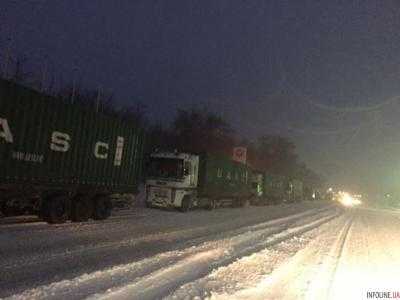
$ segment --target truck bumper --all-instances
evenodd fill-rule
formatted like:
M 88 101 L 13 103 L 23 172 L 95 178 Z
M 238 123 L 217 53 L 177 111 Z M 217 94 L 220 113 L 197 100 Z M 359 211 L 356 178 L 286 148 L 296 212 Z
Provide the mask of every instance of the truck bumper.
M 149 206 L 156 207 L 161 207 L 166 208 L 170 207 L 179 208 L 182 206 L 182 202 L 183 198 L 187 195 L 192 195 L 194 191 L 193 189 L 189 190 L 183 189 L 178 189 L 163 187 L 152 186 L 148 186 L 146 196 L 146 200 Z

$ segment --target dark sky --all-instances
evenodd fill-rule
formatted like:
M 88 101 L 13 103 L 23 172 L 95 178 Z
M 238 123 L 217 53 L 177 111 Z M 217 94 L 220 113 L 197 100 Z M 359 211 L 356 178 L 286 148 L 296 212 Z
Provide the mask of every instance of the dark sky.
M 2 0 L 0 10 L 0 54 L 3 58 L 8 48 L 15 55 L 25 54 L 38 73 L 45 66 L 55 77 L 59 85 L 70 82 L 74 76 L 82 85 L 113 92 L 122 106 L 138 100 L 146 104 L 152 119 L 164 121 L 171 120 L 177 107 L 185 107 L 206 105 L 226 117 L 241 134 L 253 138 L 264 133 L 277 133 L 289 136 L 297 143 L 301 158 L 318 171 L 322 172 L 335 182 L 355 189 L 364 187 L 380 189 L 400 188 L 400 106 L 398 96 L 400 92 L 400 0 L 370 1 L 337 1 L 197 0 L 156 1 L 146 0 L 87 1 L 75 0 L 34 0 L 18 1 Z

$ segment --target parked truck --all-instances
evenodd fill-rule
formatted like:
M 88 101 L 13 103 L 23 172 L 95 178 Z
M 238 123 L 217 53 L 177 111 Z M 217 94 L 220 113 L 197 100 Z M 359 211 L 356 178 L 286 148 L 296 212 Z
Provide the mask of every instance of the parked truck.
M 106 116 L 79 105 L 74 105 L 1 79 L 0 84 L 0 211 L 5 215 L 28 212 L 36 214 L 49 223 L 62 223 L 69 219 L 73 221 L 85 221 L 89 219 L 105 219 L 110 215 L 111 209 L 110 195 L 118 193 L 133 193 L 137 190 L 143 157 L 143 134 L 142 130 L 115 117 Z
M 317 188 L 314 186 L 305 184 L 303 190 L 303 192 L 304 200 L 309 201 L 318 201 L 322 200 L 322 195 L 319 188 Z
M 212 209 L 223 205 L 242 206 L 249 201 L 252 194 L 250 175 L 251 170 L 245 165 L 241 163 L 235 162 L 226 157 L 206 154 L 199 155 L 195 154 L 175 152 L 159 152 L 151 154 L 149 164 L 147 168 L 146 193 L 146 204 L 150 207 L 168 207 L 177 208 L 182 211 L 186 211 L 194 207 L 202 207 Z
M 302 181 L 297 179 L 294 179 L 289 182 L 289 198 L 288 196 L 289 202 L 300 202 L 304 200 L 304 192 L 303 183 Z
M 255 197 L 252 197 L 252 204 L 253 204 L 257 205 L 262 203 L 259 202 L 262 202 L 265 197 L 265 173 L 261 171 L 258 171 L 253 169 L 251 176 L 252 193 Z
M 288 179 L 284 176 L 274 174 L 266 172 L 262 173 L 262 187 L 258 188 L 263 191 L 262 194 L 253 200 L 254 204 L 259 205 L 265 205 L 278 204 L 287 201 L 288 197 Z

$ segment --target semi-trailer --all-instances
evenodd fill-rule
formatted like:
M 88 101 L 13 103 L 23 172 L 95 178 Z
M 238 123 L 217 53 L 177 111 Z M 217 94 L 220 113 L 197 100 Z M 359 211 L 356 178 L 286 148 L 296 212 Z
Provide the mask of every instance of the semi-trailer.
M 254 194 L 257 196 L 252 199 L 252 203 L 255 205 L 266 205 L 277 204 L 282 203 L 288 201 L 289 195 L 289 181 L 287 177 L 280 175 L 273 174 L 268 172 L 264 172 L 256 171 L 253 177 L 253 188 L 261 192 Z
M 244 205 L 252 198 L 251 172 L 250 168 L 244 164 L 234 161 L 227 157 L 208 154 L 196 154 L 176 152 L 156 152 L 151 155 L 149 164 L 147 168 L 146 193 L 146 204 L 150 207 L 168 207 L 177 208 L 182 211 L 186 211 L 194 207 L 202 207 L 212 209 L 223 205 L 240 206 Z
M 289 181 L 289 198 L 288 196 L 289 202 L 300 202 L 304 200 L 304 189 L 302 180 L 294 179 Z
M 36 91 L 5 80 L 0 80 L 0 211 L 5 215 L 28 212 L 39 215 L 42 219 L 50 223 L 61 223 L 68 220 L 77 221 L 85 221 L 89 219 L 105 219 L 111 214 L 111 205 L 110 195 L 118 193 L 136 193 L 141 172 L 143 159 L 143 131 L 134 125 L 111 116 L 106 116 L 91 109 L 40 93 Z

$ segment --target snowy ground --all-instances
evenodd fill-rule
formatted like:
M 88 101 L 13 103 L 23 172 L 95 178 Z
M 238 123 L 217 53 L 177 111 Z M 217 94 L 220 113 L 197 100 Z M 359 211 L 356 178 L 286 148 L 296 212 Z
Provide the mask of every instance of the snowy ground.
M 380 291 L 384 288 L 400 292 L 400 241 L 399 236 L 400 212 L 366 209 L 344 210 L 326 203 L 302 203 L 300 204 L 265 207 L 250 207 L 239 209 L 220 209 L 213 211 L 194 211 L 186 214 L 142 208 L 127 212 L 122 212 L 105 222 L 91 222 L 84 224 L 66 224 L 53 227 L 43 223 L 8 224 L 0 226 L 0 296 L 20 299 L 182 299 L 366 299 L 367 292 Z

